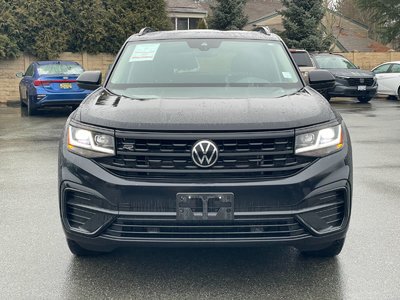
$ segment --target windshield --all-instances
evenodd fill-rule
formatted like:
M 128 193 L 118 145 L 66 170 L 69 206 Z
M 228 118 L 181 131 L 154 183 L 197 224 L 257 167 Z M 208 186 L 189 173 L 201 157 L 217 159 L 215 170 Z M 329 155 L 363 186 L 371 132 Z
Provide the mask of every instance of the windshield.
M 286 51 L 280 42 L 270 41 L 207 39 L 190 39 L 186 40 L 153 41 L 144 43 L 128 43 L 123 52 L 107 83 L 106 88 L 116 94 L 134 98 L 254 98 L 279 97 L 295 92 L 304 87 L 290 60 Z
M 39 75 L 78 75 L 82 73 L 84 71 L 82 67 L 78 64 L 66 63 L 61 63 L 63 62 L 59 63 L 56 63 L 40 65 L 38 67 L 38 71 Z
M 340 56 L 334 55 L 322 55 L 318 56 L 314 56 L 320 68 L 325 69 L 356 69 L 357 67 L 345 58 Z

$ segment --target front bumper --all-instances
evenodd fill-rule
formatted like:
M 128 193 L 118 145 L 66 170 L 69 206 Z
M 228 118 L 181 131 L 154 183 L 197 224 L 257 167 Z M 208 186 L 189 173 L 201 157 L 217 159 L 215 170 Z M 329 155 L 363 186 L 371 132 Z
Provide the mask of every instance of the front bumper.
M 322 248 L 334 241 L 344 237 L 348 227 L 351 209 L 351 187 L 352 177 L 351 148 L 349 143 L 339 152 L 320 159 L 296 175 L 282 179 L 246 182 L 222 183 L 215 182 L 205 183 L 147 182 L 121 178 L 110 173 L 93 161 L 68 152 L 61 142 L 60 149 L 59 188 L 61 219 L 67 238 L 77 242 L 87 249 L 108 251 L 122 246 L 140 245 L 185 246 L 249 246 L 279 244 L 292 246 L 309 250 Z M 178 193 L 233 193 L 235 198 L 234 219 L 229 221 L 207 221 L 185 222 L 177 220 L 176 205 L 176 197 Z
M 366 90 L 358 90 L 358 86 L 352 86 L 344 85 L 340 83 L 336 82 L 336 85 L 330 91 L 329 89 L 329 94 L 330 96 L 341 97 L 371 97 L 371 98 L 375 96 L 377 92 L 377 85 L 371 86 L 366 86 Z

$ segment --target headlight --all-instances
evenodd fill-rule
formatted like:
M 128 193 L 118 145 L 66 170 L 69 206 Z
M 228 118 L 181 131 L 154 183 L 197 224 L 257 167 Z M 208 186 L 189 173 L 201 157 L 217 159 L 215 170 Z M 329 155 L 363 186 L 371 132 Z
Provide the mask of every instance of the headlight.
M 87 130 L 69 125 L 68 128 L 68 140 L 67 147 L 69 151 L 89 158 L 111 156 L 115 155 L 115 148 L 114 137 L 110 135 L 102 133 Z
M 343 142 L 344 144 L 342 128 L 341 124 L 336 126 L 322 129 L 318 131 L 297 135 L 295 141 L 295 153 L 300 155 L 309 156 L 317 156 L 319 157 L 327 155 L 337 151 L 343 148 Z

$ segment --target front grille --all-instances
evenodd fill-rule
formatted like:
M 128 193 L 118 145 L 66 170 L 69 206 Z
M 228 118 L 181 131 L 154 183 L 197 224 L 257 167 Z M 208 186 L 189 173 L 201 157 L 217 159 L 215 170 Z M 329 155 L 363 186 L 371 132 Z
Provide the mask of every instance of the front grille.
M 348 78 L 347 80 L 350 86 L 358 86 L 360 85 L 373 86 L 374 82 L 374 79 L 372 78 Z
M 282 239 L 292 237 L 301 237 L 309 235 L 295 218 L 291 216 L 235 216 L 235 221 L 230 223 L 222 222 L 177 222 L 175 216 L 153 217 L 139 217 L 119 216 L 103 234 L 103 236 L 116 237 L 120 239 L 161 239 L 165 238 L 184 239 L 209 239 L 215 238 L 219 239 L 250 238 L 254 239 L 269 238 Z
M 284 132 L 281 136 L 274 134 L 270 137 L 262 137 L 250 138 L 245 134 L 229 138 L 226 133 L 224 138 L 211 139 L 217 144 L 219 151 L 219 157 L 215 165 L 207 169 L 197 167 L 191 157 L 191 148 L 198 139 L 179 136 L 168 138 L 137 138 L 127 137 L 122 133 L 116 138 L 117 154 L 113 157 L 95 159 L 98 163 L 112 173 L 127 178 L 166 179 L 178 179 L 182 181 L 198 179 L 236 179 L 279 178 L 293 175 L 309 165 L 314 159 L 294 155 L 294 138 L 293 133 Z M 205 139 L 210 138 L 204 134 Z

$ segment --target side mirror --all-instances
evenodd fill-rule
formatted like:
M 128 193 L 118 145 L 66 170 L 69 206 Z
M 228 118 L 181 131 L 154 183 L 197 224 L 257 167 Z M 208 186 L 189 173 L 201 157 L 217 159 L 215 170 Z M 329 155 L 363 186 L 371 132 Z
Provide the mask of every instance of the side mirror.
M 325 70 L 313 70 L 315 71 L 310 71 L 308 75 L 309 77 L 309 85 L 320 93 L 332 88 L 335 86 L 335 78 L 329 71 Z
M 16 77 L 21 78 L 22 78 L 26 75 L 22 72 L 18 72 L 17 74 L 16 72 Z
M 95 90 L 99 87 L 100 87 L 102 79 L 102 75 L 101 71 L 84 71 L 77 79 L 77 83 L 80 88 L 88 90 Z

